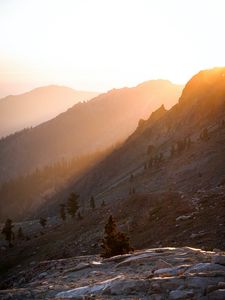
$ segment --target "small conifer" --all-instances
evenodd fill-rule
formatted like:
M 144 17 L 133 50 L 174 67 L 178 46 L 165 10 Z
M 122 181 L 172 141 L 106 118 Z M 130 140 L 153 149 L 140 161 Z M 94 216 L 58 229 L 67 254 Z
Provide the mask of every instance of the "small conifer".
M 25 237 L 23 231 L 21 227 L 20 226 L 18 230 L 17 237 L 18 239 L 23 240 Z
M 90 206 L 93 211 L 95 208 L 95 200 L 93 196 L 91 196 L 90 202 Z
M 60 217 L 64 222 L 66 219 L 65 204 L 61 204 L 60 207 Z
M 40 224 L 44 229 L 47 223 L 47 219 L 42 217 L 41 217 L 39 221 Z
M 4 226 L 2 230 L 2 234 L 5 235 L 5 240 L 9 242 L 8 243 L 9 247 L 12 247 L 13 246 L 11 242 L 14 238 L 14 234 L 12 230 L 14 226 L 12 223 L 12 220 L 11 219 L 7 219 Z
M 102 257 L 106 257 L 105 258 L 117 255 L 125 254 L 130 252 L 134 250 L 133 249 L 130 245 L 129 238 L 123 233 L 117 230 L 116 222 L 115 221 L 111 214 L 105 226 L 105 235 L 101 246 L 103 250 L 102 253 Z
M 69 197 L 67 203 L 67 210 L 68 214 L 70 214 L 72 218 L 74 218 L 78 209 L 79 209 L 78 201 L 79 195 L 78 195 L 73 192 L 72 192 Z

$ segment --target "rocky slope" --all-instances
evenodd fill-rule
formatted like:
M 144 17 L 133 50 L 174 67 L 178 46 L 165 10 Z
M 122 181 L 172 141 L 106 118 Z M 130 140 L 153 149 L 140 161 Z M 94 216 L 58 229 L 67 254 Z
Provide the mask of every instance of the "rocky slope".
M 188 247 L 178 248 L 166 247 L 168 248 L 158 248 L 136 251 L 132 254 L 118 256 L 107 259 L 103 259 L 96 255 L 72 257 L 68 259 L 35 262 L 31 262 L 30 266 L 23 271 L 19 265 L 16 273 L 6 282 L 2 283 L 2 287 L 11 285 L 11 289 L 0 290 L 0 296 L 2 300 L 15 299 L 113 299 L 167 300 L 189 299 L 214 300 L 221 300 L 225 299 L 225 254 L 217 250 L 210 252 Z
M 35 126 L 48 120 L 67 110 L 79 101 L 86 101 L 97 96 L 99 94 L 94 92 L 77 91 L 71 88 L 60 86 L 55 86 L 51 86 L 41 87 L 20 95 L 10 95 L 0 100 L 0 137 L 9 135 L 28 127 Z
M 49 164 L 64 158 L 68 159 L 75 156 L 79 156 L 97 150 L 106 148 L 117 142 L 126 138 L 134 129 L 139 119 L 145 116 L 159 105 L 165 103 L 168 107 L 176 102 L 182 90 L 182 86 L 178 86 L 163 80 L 158 80 L 154 81 L 150 81 L 133 88 L 125 88 L 117 90 L 113 90 L 99 96 L 86 103 L 78 103 L 69 110 L 53 119 L 34 128 L 19 133 L 0 141 L 0 182 L 19 175 L 28 173 L 38 167 Z
M 225 155 L 225 68 L 201 71 L 188 82 L 177 105 L 168 111 L 162 106 L 145 121 L 141 120 L 138 127 L 125 143 L 81 178 L 42 207 L 39 212 L 40 215 L 50 216 L 44 233 L 32 232 L 32 224 L 24 226 L 24 230 L 30 230 L 31 240 L 21 242 L 8 252 L 4 249 L 0 249 L 0 264 L 5 275 L 2 281 L 0 296 L 4 299 L 63 299 L 153 299 L 157 300 L 172 299 L 225 299 L 225 255 L 223 251 L 225 247 Z M 100 253 L 100 244 L 105 223 L 110 214 L 116 217 L 119 229 L 130 236 L 131 243 L 134 248 L 148 250 L 137 250 L 132 254 L 103 260 L 95 253 Z M 68 220 L 64 223 L 55 217 L 55 224 L 51 223 L 54 215 L 58 213 L 59 204 L 66 200 L 71 190 L 80 193 L 79 203 L 83 219 Z M 89 203 L 90 195 L 94 195 L 96 202 L 96 209 L 91 211 Z M 101 207 L 102 199 L 107 204 Z
M 192 78 L 186 85 L 178 103 L 168 111 L 162 106 L 145 121 L 140 121 L 137 129 L 120 148 L 116 150 L 90 172 L 71 186 L 71 190 L 79 191 L 84 202 L 90 195 L 94 195 L 100 204 L 103 199 L 107 202 L 118 202 L 118 199 L 124 198 L 134 189 L 137 194 L 171 190 L 183 192 L 185 197 L 191 197 L 199 190 L 213 188 L 220 184 L 225 178 L 225 104 L 225 68 L 219 68 L 201 72 Z M 54 198 L 51 207 L 67 192 L 62 190 L 58 198 Z M 130 179 L 132 173 L 133 174 L 132 183 Z

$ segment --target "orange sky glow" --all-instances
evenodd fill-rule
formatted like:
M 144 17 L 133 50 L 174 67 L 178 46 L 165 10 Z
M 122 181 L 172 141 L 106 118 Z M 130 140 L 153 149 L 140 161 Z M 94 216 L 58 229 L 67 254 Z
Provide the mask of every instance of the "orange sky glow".
M 9 94 L 17 94 L 38 86 L 53 84 L 66 85 L 80 90 L 105 91 L 114 87 L 132 86 L 146 80 L 159 78 L 168 79 L 176 83 L 184 83 L 195 73 L 202 69 L 218 66 L 225 66 L 225 20 L 224 16 L 225 6 L 225 0 L 107 0 L 0 0 L 0 98 Z

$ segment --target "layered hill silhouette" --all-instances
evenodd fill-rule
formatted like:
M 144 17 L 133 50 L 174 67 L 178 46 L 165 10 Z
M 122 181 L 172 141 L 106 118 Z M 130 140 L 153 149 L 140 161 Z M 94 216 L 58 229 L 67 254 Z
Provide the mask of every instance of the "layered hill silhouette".
M 99 149 L 103 149 L 126 138 L 135 128 L 139 119 L 145 117 L 158 106 L 164 103 L 167 107 L 171 107 L 177 100 L 181 92 L 183 87 L 164 80 L 153 80 L 131 88 L 116 89 L 100 95 L 87 102 L 79 103 L 57 117 L 34 128 L 21 131 L 0 141 L 0 182 L 6 181 L 7 179 L 30 173 L 37 168 L 48 165 L 62 159 L 70 159 L 71 157 L 78 156 L 93 152 Z
M 8 135 L 28 127 L 32 127 L 51 119 L 69 108 L 80 101 L 85 101 L 95 97 L 99 94 L 94 92 L 77 91 L 71 88 L 62 86 L 50 85 L 51 86 L 40 87 L 23 94 L 17 95 L 11 95 L 4 98 L 0 99 L 0 137 Z

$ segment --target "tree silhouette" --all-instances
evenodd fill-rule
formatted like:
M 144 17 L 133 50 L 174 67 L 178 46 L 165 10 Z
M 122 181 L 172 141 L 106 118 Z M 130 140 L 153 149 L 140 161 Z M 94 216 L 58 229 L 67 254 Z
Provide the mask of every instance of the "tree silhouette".
M 18 239 L 23 240 L 25 237 L 23 231 L 21 227 L 20 226 L 18 230 L 17 237 Z
M 79 210 L 78 214 L 78 218 L 79 220 L 83 220 L 83 216 L 81 214 Z
M 65 209 L 66 205 L 64 204 L 60 204 L 60 217 L 64 222 L 66 219 L 66 214 Z
M 79 195 L 78 195 L 73 192 L 72 192 L 69 197 L 67 203 L 67 211 L 69 215 L 71 215 L 72 218 L 74 218 L 78 209 L 79 209 L 78 201 L 77 201 L 79 197 Z
M 44 229 L 47 223 L 47 219 L 42 217 L 41 217 L 39 221 L 40 224 Z
M 209 138 L 208 129 L 206 128 L 204 128 L 200 135 L 200 139 L 203 141 L 205 141 L 209 140 Z
M 130 246 L 129 239 L 125 234 L 117 230 L 116 222 L 115 221 L 111 214 L 105 226 L 105 235 L 101 246 L 103 250 L 101 255 L 106 258 L 109 257 L 128 253 L 134 249 Z
M 5 240 L 9 242 L 8 243 L 9 247 L 12 247 L 13 246 L 11 242 L 14 238 L 14 234 L 12 230 L 14 226 L 12 223 L 12 221 L 13 220 L 7 219 L 4 226 L 2 230 L 2 234 L 5 235 Z
M 134 180 L 134 177 L 133 172 L 130 176 L 129 180 L 131 184 Z
M 95 200 L 93 196 L 91 196 L 90 202 L 90 206 L 92 209 L 93 211 L 95 208 Z

